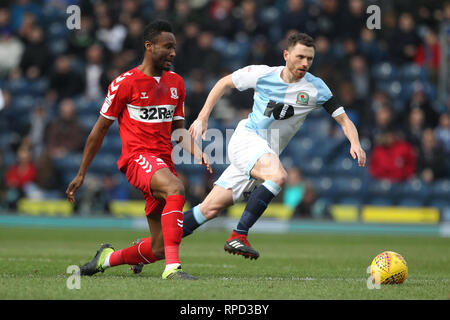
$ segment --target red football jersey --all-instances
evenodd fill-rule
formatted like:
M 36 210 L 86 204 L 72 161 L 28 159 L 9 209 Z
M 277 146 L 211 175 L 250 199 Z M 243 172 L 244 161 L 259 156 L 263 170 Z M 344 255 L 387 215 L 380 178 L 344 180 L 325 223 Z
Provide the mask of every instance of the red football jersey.
M 160 77 L 153 77 L 143 74 L 137 67 L 124 73 L 115 79 L 109 86 L 107 95 L 101 109 L 100 114 L 110 120 L 118 119 L 120 136 L 122 141 L 122 152 L 117 164 L 120 170 L 125 172 L 129 158 L 140 152 L 149 152 L 159 157 L 165 161 L 171 162 L 171 154 L 172 150 L 171 133 L 172 121 L 184 119 L 185 86 L 182 77 L 173 72 L 167 71 Z

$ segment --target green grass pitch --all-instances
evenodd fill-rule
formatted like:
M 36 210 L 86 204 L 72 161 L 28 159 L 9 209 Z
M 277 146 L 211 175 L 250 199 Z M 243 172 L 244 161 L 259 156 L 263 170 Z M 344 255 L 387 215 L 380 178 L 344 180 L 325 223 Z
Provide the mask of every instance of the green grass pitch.
M 145 232 L 134 230 L 0 228 L 0 299 L 95 299 L 222 300 L 226 299 L 249 300 L 355 299 L 359 300 L 398 299 L 417 299 L 422 300 L 449 299 L 450 287 L 450 239 L 425 236 L 412 237 L 408 236 L 341 235 L 321 234 L 251 234 L 249 239 L 262 256 L 257 260 L 247 260 L 239 256 L 230 255 L 222 249 L 228 233 L 223 232 L 201 231 L 182 240 L 181 254 L 184 270 L 199 277 L 199 281 L 177 282 L 160 280 L 165 263 L 161 261 L 151 265 L 146 265 L 141 275 L 133 275 L 127 266 L 116 267 L 91 277 L 81 277 L 79 289 L 68 289 L 66 283 L 69 276 L 66 272 L 68 265 L 79 265 L 91 259 L 101 243 L 110 242 L 116 249 L 129 246 L 137 237 L 145 236 Z M 385 250 L 397 251 L 404 256 L 409 266 L 409 274 L 405 284 L 383 286 L 379 289 L 368 290 L 366 270 L 375 256 Z

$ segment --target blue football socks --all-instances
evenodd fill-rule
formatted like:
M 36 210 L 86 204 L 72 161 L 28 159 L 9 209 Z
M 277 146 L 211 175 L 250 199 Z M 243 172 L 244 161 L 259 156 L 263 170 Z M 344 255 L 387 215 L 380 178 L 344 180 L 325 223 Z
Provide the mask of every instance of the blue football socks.
M 268 205 L 276 195 L 278 195 L 282 188 L 272 181 L 267 180 L 255 189 L 252 193 L 249 198 L 246 206 L 237 226 L 234 232 L 247 235 L 249 230 L 264 212 Z
M 206 218 L 203 215 L 200 210 L 200 205 L 198 205 L 193 208 L 185 212 L 184 211 L 183 228 L 183 237 L 192 234 L 195 229 L 196 229 L 205 222 L 206 222 Z

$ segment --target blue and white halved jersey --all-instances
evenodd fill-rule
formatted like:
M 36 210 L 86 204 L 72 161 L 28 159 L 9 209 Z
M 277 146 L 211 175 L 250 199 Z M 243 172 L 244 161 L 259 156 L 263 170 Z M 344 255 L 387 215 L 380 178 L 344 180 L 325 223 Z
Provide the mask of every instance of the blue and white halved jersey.
M 254 102 L 252 110 L 246 122 L 246 128 L 255 131 L 262 137 L 268 141 L 272 148 L 280 153 L 300 128 L 308 114 L 312 111 L 324 107 L 334 117 L 335 117 L 345 112 L 343 107 L 337 105 L 330 90 L 323 80 L 307 72 L 303 78 L 297 82 L 293 83 L 287 83 L 282 80 L 281 75 L 284 66 L 272 67 L 264 65 L 251 65 L 235 71 L 232 75 L 232 80 L 236 88 L 241 91 L 251 88 L 255 89 L 254 96 Z M 275 130 L 272 129 L 278 129 L 276 134 L 280 136 L 274 141 L 272 137 L 270 142 L 267 137 Z M 273 145 L 276 140 L 278 145 Z

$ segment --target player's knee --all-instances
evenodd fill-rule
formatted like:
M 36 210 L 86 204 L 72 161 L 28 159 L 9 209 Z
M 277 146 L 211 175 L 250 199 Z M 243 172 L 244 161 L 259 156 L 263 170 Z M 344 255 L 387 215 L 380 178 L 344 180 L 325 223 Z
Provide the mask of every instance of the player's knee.
M 184 196 L 185 194 L 185 189 L 183 184 L 181 180 L 177 179 L 173 179 L 167 186 L 165 192 L 166 197 L 172 195 L 180 195 Z
M 270 180 L 274 182 L 279 186 L 281 187 L 286 183 L 288 175 L 287 174 L 286 170 L 282 169 L 283 170 L 280 170 L 274 175 L 268 180 Z
M 208 220 L 212 219 L 216 217 L 220 214 L 221 210 L 221 208 L 207 204 L 202 204 L 200 208 L 202 213 L 205 217 Z

